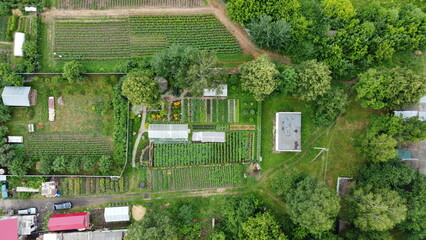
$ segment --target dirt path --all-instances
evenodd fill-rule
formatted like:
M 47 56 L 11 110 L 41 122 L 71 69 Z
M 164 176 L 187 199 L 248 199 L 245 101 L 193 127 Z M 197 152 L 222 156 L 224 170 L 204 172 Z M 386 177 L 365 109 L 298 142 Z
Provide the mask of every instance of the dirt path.
M 0 44 L 4 44 L 11 45 L 14 43 L 12 42 L 10 42 L 0 41 Z
M 138 135 L 133 148 L 132 155 L 132 166 L 133 168 L 136 167 L 135 161 L 139 144 L 142 136 L 147 130 L 145 127 L 145 125 L 147 114 L 147 108 L 148 107 L 144 106 L 142 108 L 142 118 L 141 125 L 138 131 Z

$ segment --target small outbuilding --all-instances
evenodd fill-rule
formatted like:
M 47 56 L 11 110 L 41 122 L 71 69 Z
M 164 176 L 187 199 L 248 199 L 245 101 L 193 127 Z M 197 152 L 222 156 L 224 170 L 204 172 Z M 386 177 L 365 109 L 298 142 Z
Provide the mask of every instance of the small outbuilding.
M 81 212 L 77 213 L 71 213 L 59 214 L 55 214 L 51 216 L 48 222 L 48 229 L 51 231 L 55 231 L 76 230 L 84 230 L 90 228 L 90 216 L 89 212 Z
M 125 207 L 111 207 L 105 208 L 104 213 L 105 222 L 119 222 L 130 221 L 129 208 L 128 206 L 123 206 Z
M 57 233 L 48 233 L 43 235 L 42 240 L 122 240 L 127 233 L 127 229 L 122 229 L 124 230 L 119 230 L 97 231 L 91 231 L 79 232 Z
M 225 143 L 226 141 L 226 137 L 225 132 L 193 132 L 192 141 L 197 142 L 207 143 L 210 142 Z
M 301 112 L 276 112 L 275 127 L 275 150 L 279 152 L 301 152 Z
M 3 104 L 7 106 L 28 107 L 32 104 L 30 104 L 30 99 L 31 87 L 21 87 L 7 86 L 3 88 L 2 96 Z
M 7 136 L 7 142 L 10 143 L 23 143 L 23 136 Z
M 204 97 L 227 97 L 228 91 L 227 85 L 225 84 L 221 84 L 223 85 L 219 85 L 218 89 L 204 89 L 203 94 Z
M 35 7 L 26 7 L 28 6 L 24 7 L 24 10 L 27 12 L 37 12 L 37 8 Z
M 14 39 L 14 56 L 22 57 L 24 56 L 23 47 L 25 40 L 25 34 L 21 32 L 15 32 Z
M 175 140 L 188 141 L 189 129 L 187 124 L 150 124 L 148 130 L 148 138 L 151 140 Z
M 350 190 L 351 185 L 356 183 L 356 182 L 353 178 L 343 177 L 338 177 L 337 184 L 337 195 L 341 197 L 342 197 L 348 194 Z

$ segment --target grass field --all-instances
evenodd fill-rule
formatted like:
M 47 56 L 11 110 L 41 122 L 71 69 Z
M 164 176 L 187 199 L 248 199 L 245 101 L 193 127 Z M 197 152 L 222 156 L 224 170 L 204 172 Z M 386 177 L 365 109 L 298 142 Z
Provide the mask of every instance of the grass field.
M 198 7 L 206 5 L 205 1 L 201 0 L 172 0 L 174 1 L 166 0 L 84 0 L 56 0 L 54 5 L 58 8 L 65 9 L 97 9 L 120 8 L 124 8 L 147 7 Z
M 38 153 L 44 153 L 73 155 L 79 153 L 99 156 L 111 152 L 112 146 L 113 117 L 111 101 L 112 97 L 112 88 L 98 79 L 89 79 L 86 84 L 76 85 L 50 83 L 35 81 L 27 84 L 37 91 L 37 105 L 28 108 L 12 107 L 13 118 L 7 125 L 12 135 L 24 136 L 24 141 L 27 151 L 34 151 Z M 48 96 L 55 96 L 55 121 L 51 122 L 48 121 Z M 28 133 L 27 124 L 35 124 L 35 133 Z M 57 99 L 62 96 L 64 105 L 59 105 Z

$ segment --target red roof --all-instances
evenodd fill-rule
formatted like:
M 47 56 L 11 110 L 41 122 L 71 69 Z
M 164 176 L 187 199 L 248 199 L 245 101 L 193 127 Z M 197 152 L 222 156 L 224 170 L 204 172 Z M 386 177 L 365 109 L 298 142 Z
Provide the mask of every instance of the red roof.
M 0 220 L 0 235 L 2 240 L 17 240 L 18 238 L 18 219 L 16 218 L 10 218 L 12 219 Z
M 89 228 L 89 224 L 90 222 L 89 217 L 89 213 L 87 212 L 79 212 L 81 213 L 76 213 L 56 214 L 51 216 L 48 223 L 48 227 L 50 231 L 58 231 L 69 230 L 84 229 Z

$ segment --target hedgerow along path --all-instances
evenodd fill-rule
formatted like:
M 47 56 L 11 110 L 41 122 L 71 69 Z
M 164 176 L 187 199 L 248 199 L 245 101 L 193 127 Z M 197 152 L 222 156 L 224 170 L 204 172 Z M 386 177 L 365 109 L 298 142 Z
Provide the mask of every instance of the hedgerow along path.
M 91 61 L 112 60 L 123 60 L 128 59 L 133 56 L 150 56 L 172 44 L 182 44 L 192 46 L 199 49 L 214 50 L 219 54 L 229 54 L 242 53 L 239 44 L 233 35 L 211 14 L 201 14 L 197 15 L 154 15 L 132 16 L 121 18 L 56 18 L 54 26 L 54 32 L 53 51 L 54 59 L 58 61 L 81 60 Z

